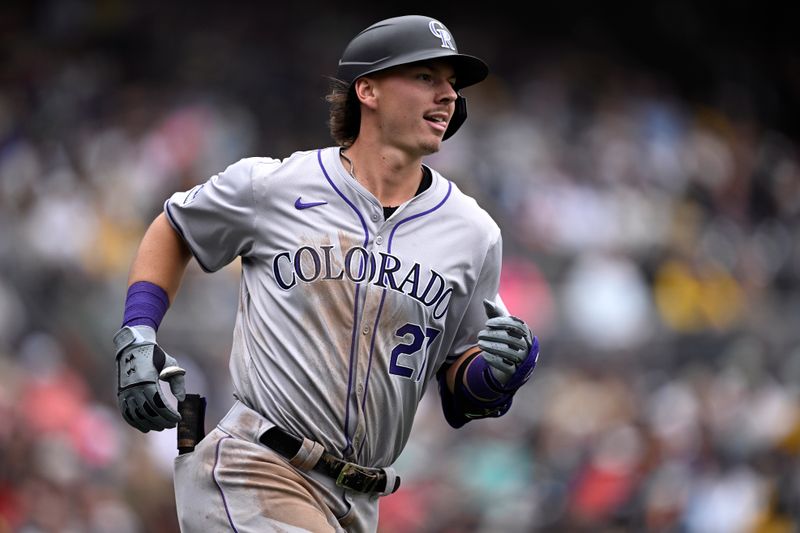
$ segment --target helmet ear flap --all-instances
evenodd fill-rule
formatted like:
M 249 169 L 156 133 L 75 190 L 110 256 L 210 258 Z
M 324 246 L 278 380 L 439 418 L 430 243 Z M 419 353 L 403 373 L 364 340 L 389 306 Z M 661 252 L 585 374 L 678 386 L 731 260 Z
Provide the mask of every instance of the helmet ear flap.
M 467 107 L 466 98 L 457 92 L 458 96 L 455 102 L 455 110 L 451 118 L 447 129 L 444 134 L 442 139 L 446 140 L 454 134 L 466 120 L 467 116 Z

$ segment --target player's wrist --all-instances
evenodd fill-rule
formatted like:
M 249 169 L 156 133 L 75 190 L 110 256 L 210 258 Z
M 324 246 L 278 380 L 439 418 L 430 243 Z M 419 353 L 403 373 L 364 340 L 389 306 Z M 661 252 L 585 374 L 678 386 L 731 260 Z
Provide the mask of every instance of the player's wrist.
M 511 394 L 501 389 L 498 383 L 494 380 L 486 362 L 478 351 L 467 359 L 457 373 L 454 394 L 465 412 L 479 410 L 477 411 L 490 410 L 506 404 Z
M 492 402 L 498 400 L 499 398 L 507 395 L 508 391 L 504 390 L 502 381 L 495 376 L 495 370 L 479 352 L 471 360 L 466 363 L 468 365 L 464 374 L 464 383 L 469 393 L 479 402 Z
M 148 326 L 157 332 L 169 306 L 169 298 L 167 293 L 162 287 L 148 281 L 137 281 L 130 285 L 127 291 L 123 321 L 123 326 Z

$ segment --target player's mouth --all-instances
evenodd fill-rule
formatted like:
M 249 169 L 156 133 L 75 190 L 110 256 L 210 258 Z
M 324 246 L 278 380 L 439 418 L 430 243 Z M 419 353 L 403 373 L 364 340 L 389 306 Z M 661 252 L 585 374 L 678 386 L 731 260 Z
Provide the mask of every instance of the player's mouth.
M 433 128 L 443 134 L 446 130 L 448 124 L 449 114 L 445 112 L 435 112 L 427 114 L 423 117 L 431 126 Z

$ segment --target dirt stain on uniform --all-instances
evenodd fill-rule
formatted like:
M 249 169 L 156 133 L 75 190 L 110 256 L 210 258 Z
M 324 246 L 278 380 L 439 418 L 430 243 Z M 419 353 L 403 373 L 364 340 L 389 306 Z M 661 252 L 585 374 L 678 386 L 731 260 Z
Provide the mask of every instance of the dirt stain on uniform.
M 302 290 L 304 295 L 303 319 L 308 325 L 307 330 L 310 345 L 303 348 L 320 355 L 317 357 L 308 357 L 311 373 L 320 379 L 320 389 L 331 406 L 331 413 L 345 413 L 345 396 L 334 391 L 346 391 L 350 377 L 350 356 L 353 337 L 356 285 L 345 276 L 340 279 L 325 279 L 324 275 L 309 283 L 300 283 L 292 290 Z M 330 236 L 311 238 L 307 237 L 302 240 L 303 244 L 320 251 L 328 249 L 331 276 L 336 277 L 344 268 L 344 252 L 357 244 L 352 237 L 341 231 L 338 234 L 338 242 L 333 242 Z M 304 254 L 301 258 L 300 267 L 306 272 L 311 272 L 316 268 L 313 257 L 309 254 Z M 356 342 L 360 341 L 356 335 Z

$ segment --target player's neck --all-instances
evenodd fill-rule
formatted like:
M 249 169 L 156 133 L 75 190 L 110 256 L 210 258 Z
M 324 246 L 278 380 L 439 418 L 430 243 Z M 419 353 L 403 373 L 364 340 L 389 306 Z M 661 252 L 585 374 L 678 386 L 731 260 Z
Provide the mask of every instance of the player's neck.
M 352 164 L 352 173 L 357 181 L 373 194 L 383 206 L 397 206 L 407 201 L 413 197 L 419 187 L 422 177 L 421 157 L 413 158 L 396 149 L 390 148 L 376 149 L 357 142 L 343 152 L 342 163 L 349 172 Z

